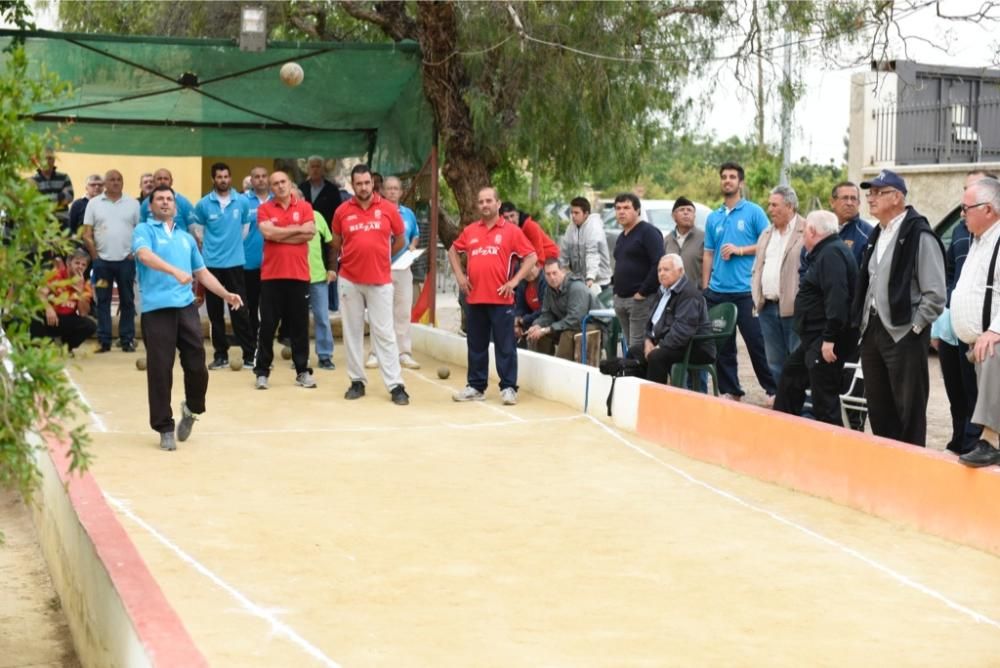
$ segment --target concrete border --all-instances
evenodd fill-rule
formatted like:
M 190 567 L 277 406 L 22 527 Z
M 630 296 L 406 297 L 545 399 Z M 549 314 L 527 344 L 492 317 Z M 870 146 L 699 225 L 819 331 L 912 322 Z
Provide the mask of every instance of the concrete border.
M 844 505 L 954 541 L 1000 555 L 1000 469 L 993 467 L 981 470 L 966 468 L 952 455 L 772 411 L 662 385 L 647 384 L 639 389 L 637 432 L 640 436 L 695 458 Z
M 69 444 L 49 437 L 38 446 L 36 460 L 43 479 L 31 511 L 52 580 L 66 614 L 78 657 L 84 666 L 133 668 L 140 667 L 200 667 L 208 664 L 166 598 L 104 497 L 95 479 L 88 473 L 81 475 L 69 473 Z

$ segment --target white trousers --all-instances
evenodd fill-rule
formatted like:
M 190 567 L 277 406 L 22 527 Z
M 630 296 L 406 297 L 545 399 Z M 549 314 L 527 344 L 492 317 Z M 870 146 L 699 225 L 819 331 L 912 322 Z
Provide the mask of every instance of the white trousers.
M 413 280 L 411 268 L 398 270 L 392 270 L 393 300 L 393 320 L 396 343 L 400 354 L 410 354 L 412 350 L 410 331 L 413 294 Z
M 390 391 L 395 387 L 403 384 L 393 325 L 393 288 L 391 284 L 382 285 L 354 284 L 340 275 L 338 283 L 343 338 L 346 352 L 348 377 L 353 381 L 368 383 L 364 365 L 364 333 L 365 311 L 367 307 L 372 349 L 378 360 L 383 382 Z

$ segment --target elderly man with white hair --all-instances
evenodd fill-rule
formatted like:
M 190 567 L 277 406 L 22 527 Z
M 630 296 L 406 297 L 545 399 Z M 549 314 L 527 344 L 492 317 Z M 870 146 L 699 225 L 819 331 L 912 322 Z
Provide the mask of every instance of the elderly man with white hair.
M 817 420 L 842 426 L 839 400 L 844 362 L 858 348 L 858 330 L 850 325 L 850 309 L 857 280 L 858 268 L 851 250 L 838 236 L 839 224 L 836 215 L 826 211 L 814 211 L 806 217 L 803 244 L 808 253 L 808 269 L 801 278 L 794 304 L 795 329 L 800 338 L 799 346 L 790 354 L 783 369 L 774 406 L 776 410 L 797 415 L 801 414 L 807 389 L 811 389 L 813 414 Z
M 682 257 L 677 254 L 667 254 L 660 258 L 657 268 L 659 287 L 645 331 L 642 350 L 637 346 L 630 348 L 629 355 L 645 363 L 645 379 L 664 384 L 669 383 L 672 365 L 682 361 L 693 336 L 712 333 L 706 302 L 696 284 L 686 276 Z M 690 362 L 694 364 L 706 364 L 715 361 L 715 345 L 710 341 L 701 341 L 692 351 Z
M 984 177 L 967 188 L 963 196 L 961 208 L 968 228 L 973 237 L 962 271 L 951 298 L 952 327 L 960 340 L 969 345 L 971 357 L 976 369 L 978 394 L 971 422 L 984 428 L 973 450 L 959 457 L 963 464 L 974 467 L 981 467 L 1000 463 L 1000 450 L 996 448 L 1000 423 L 1000 357 L 997 353 L 1000 334 L 1000 257 L 1000 181 Z

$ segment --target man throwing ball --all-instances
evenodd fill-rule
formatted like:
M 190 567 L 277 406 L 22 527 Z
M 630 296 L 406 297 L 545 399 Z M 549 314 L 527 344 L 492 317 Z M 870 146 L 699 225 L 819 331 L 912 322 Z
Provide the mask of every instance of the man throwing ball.
M 489 362 L 488 351 L 491 335 L 495 346 L 495 362 L 500 379 L 501 399 L 506 406 L 517 403 L 517 357 L 513 305 L 515 288 L 536 263 L 536 255 L 531 244 L 518 226 L 507 222 L 499 216 L 500 201 L 494 188 L 486 186 L 478 192 L 478 205 L 483 219 L 467 225 L 448 251 L 449 260 L 459 287 L 468 299 L 467 331 L 468 361 L 467 387 L 452 396 L 458 402 L 483 401 L 488 383 Z M 467 255 L 468 275 L 462 269 L 458 253 Z M 515 256 L 521 258 L 520 269 L 512 276 L 512 263 Z
M 131 247 L 138 261 L 138 281 L 142 296 L 141 326 L 147 352 L 147 383 L 150 425 L 160 436 L 160 449 L 171 451 L 176 449 L 176 440 L 185 441 L 189 436 L 197 416 L 204 412 L 208 378 L 201 323 L 191 284 L 194 276 L 208 290 L 223 299 L 234 311 L 244 305 L 239 295 L 226 290 L 207 269 L 193 237 L 175 225 L 176 204 L 172 189 L 165 185 L 156 187 L 151 196 L 151 218 L 136 226 Z M 181 404 L 182 418 L 175 428 L 171 405 L 171 396 L 175 350 L 179 351 L 185 386 L 185 399 Z

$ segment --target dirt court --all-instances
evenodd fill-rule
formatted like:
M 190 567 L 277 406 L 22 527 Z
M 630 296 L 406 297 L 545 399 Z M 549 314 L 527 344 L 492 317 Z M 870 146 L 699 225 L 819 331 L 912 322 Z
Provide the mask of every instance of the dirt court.
M 342 346 L 338 345 L 335 372 L 317 372 L 317 390 L 294 387 L 292 370 L 278 358 L 268 391 L 254 391 L 251 372 L 212 371 L 207 413 L 176 453 L 162 453 L 147 423 L 144 374 L 134 369 L 135 356 L 118 352 L 79 360 L 69 373 L 93 409 L 94 474 L 160 585 L 212 666 L 761 665 L 996 665 L 1000 650 L 1000 558 L 687 458 L 560 405 L 522 392 L 519 406 L 502 407 L 492 386 L 486 403 L 454 404 L 449 394 L 464 385 L 464 369 L 455 368 L 447 382 L 436 378 L 437 361 L 418 355 L 424 369 L 403 372 L 413 403 L 395 407 L 374 371 L 365 399 L 348 403 Z M 175 410 L 181 399 L 179 373 L 175 381 Z

